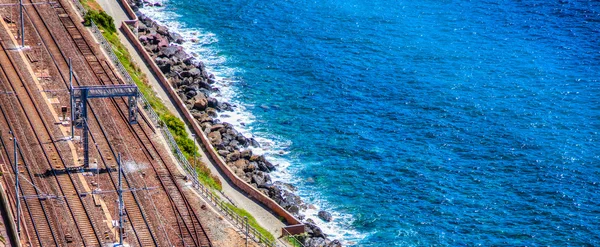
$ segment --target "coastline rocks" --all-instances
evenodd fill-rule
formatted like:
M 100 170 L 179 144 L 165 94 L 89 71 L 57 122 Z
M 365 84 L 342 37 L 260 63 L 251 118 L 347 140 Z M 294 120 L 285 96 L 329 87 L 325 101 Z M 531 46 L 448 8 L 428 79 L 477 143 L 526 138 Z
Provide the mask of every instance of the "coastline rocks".
M 232 111 L 236 107 L 228 102 L 220 102 L 211 95 L 218 91 L 215 76 L 207 71 L 205 65 L 183 50 L 182 46 L 176 45 L 184 43 L 184 38 L 179 34 L 169 31 L 168 27 L 160 25 L 151 19 L 136 11 L 140 21 L 138 38 L 145 50 L 149 53 L 156 64 L 165 75 L 181 99 L 199 124 L 218 154 L 226 161 L 226 165 L 241 179 L 272 199 L 299 219 L 305 219 L 300 212 L 309 208 L 295 192 L 296 188 L 290 184 L 272 181 L 268 173 L 276 170 L 276 166 L 270 162 L 262 155 L 253 154 L 249 147 L 261 147 L 260 143 L 252 137 L 246 137 L 240 133 L 230 123 L 221 123 L 218 117 L 223 112 Z M 330 241 L 322 231 L 311 219 L 307 219 L 305 225 L 307 236 L 301 239 L 306 246 L 333 247 L 341 246 L 337 240 Z M 328 212 L 320 211 L 318 217 L 326 221 L 331 221 L 332 217 Z M 141 8 L 145 3 L 141 0 L 134 0 L 135 6 Z M 272 108 L 266 105 L 262 105 L 258 107 L 266 111 Z M 273 110 L 279 107 L 273 106 Z

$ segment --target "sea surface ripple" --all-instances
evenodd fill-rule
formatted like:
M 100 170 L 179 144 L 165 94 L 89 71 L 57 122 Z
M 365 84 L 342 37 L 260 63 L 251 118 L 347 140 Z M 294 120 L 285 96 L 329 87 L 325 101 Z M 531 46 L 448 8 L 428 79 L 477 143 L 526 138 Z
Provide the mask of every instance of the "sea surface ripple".
M 175 1 L 165 0 L 164 7 L 146 8 L 144 12 L 195 40 L 184 45 L 196 53 L 221 80 L 221 90 L 217 96 L 235 103 L 238 111 L 221 116 L 262 141 L 264 151 L 281 166 L 275 178 L 292 182 L 306 201 L 334 213 L 334 223 L 324 224 L 326 232 L 352 246 L 600 246 L 600 85 L 600 2 L 580 0 L 543 1 L 539 0 L 497 1 L 364 0 L 280 1 L 233 0 Z M 315 212 L 305 212 L 313 220 Z

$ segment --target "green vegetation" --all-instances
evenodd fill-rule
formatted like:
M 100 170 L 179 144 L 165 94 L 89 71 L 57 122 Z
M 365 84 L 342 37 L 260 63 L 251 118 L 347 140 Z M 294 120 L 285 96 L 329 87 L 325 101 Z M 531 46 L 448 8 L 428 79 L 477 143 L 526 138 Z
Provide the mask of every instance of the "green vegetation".
M 212 188 L 216 189 L 220 191 L 222 190 L 222 185 L 220 180 L 214 174 L 213 176 L 211 172 L 204 162 L 200 161 L 199 158 L 196 158 L 195 166 L 200 182 Z M 193 164 L 195 163 L 191 162 L 189 163 Z
M 288 235 L 287 238 L 288 242 L 293 246 L 296 247 L 300 247 L 304 246 L 301 241 L 305 241 L 304 240 L 307 236 L 308 238 L 308 234 L 306 233 L 302 234 L 296 235 Z
M 112 33 L 116 32 L 116 27 L 115 27 L 113 18 L 105 12 L 101 11 L 90 10 L 85 14 L 84 19 L 84 25 L 88 26 L 91 25 L 91 21 L 94 21 L 98 26 L 100 28 L 106 31 L 108 31 Z
M 259 232 L 266 238 L 272 242 L 276 240 L 275 239 L 273 235 L 267 230 L 260 226 L 256 220 L 250 213 L 243 209 L 235 207 L 234 205 L 227 203 L 223 203 L 227 206 L 226 207 L 233 211 L 234 213 L 243 217 L 247 217 L 248 219 L 248 224 L 254 228 Z
M 94 0 L 80 0 L 80 2 L 87 11 L 91 10 L 102 11 L 102 7 Z
M 94 1 L 81 1 L 85 8 L 90 11 L 84 16 L 85 24 L 91 25 L 91 20 L 95 22 L 107 41 L 111 44 L 113 51 L 128 72 L 140 91 L 154 110 L 170 131 L 185 157 L 189 160 L 193 157 L 201 157 L 199 151 L 193 140 L 189 138 L 185 128 L 185 123 L 180 119 L 171 113 L 158 97 L 148 83 L 147 79 L 140 69 L 133 63 L 131 56 L 125 46 L 121 43 L 117 34 L 115 25 L 112 17 L 100 9 Z M 212 175 L 209 169 L 205 167 L 199 166 L 198 169 L 199 180 L 212 189 L 222 190 L 221 182 L 217 177 Z

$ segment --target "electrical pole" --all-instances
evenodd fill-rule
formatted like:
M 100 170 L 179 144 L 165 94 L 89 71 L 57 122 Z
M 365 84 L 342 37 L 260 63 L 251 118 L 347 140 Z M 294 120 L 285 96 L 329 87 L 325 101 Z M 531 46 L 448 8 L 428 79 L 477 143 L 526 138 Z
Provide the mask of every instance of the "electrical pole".
M 246 216 L 244 216 L 245 221 L 246 225 L 246 247 L 248 247 L 248 244 L 249 230 L 248 217 Z
M 196 169 L 196 152 L 194 147 L 193 157 L 193 169 Z M 196 139 L 195 134 L 191 134 L 191 135 L 193 139 L 194 146 L 195 148 L 196 146 Z
M 24 24 L 23 7 L 24 7 L 23 4 L 22 0 L 19 0 L 20 10 L 21 34 L 21 44 L 23 49 L 25 47 L 24 38 Z
M 16 137 L 12 132 L 13 137 L 14 153 L 14 157 L 15 173 L 16 171 L 15 178 L 15 190 L 16 196 L 17 226 L 17 233 L 20 237 L 20 209 L 19 188 L 19 172 L 18 159 L 18 155 L 17 151 L 18 145 Z
M 119 242 L 120 246 L 123 246 L 123 236 L 124 232 L 123 221 L 123 208 L 122 187 L 122 181 L 121 177 L 122 177 L 121 171 L 122 173 L 121 158 L 121 154 L 119 153 L 117 158 L 118 168 L 118 185 L 119 211 Z
M 69 73 L 70 93 L 70 97 L 71 117 L 71 138 L 73 141 L 74 137 L 74 107 L 73 88 L 73 81 L 72 83 L 73 74 L 71 58 L 70 57 L 68 61 L 69 63 Z

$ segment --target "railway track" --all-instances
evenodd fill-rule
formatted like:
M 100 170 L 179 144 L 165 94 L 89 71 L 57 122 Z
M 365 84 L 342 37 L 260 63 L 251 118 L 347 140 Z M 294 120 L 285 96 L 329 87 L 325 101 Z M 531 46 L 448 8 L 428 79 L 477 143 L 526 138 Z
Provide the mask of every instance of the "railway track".
M 169 196 L 170 207 L 176 217 L 174 227 L 179 230 L 180 246 L 212 246 L 205 230 L 202 226 L 197 214 L 183 192 L 174 175 L 174 168 L 170 167 L 167 156 L 156 147 L 151 137 L 155 132 L 149 120 L 142 115 L 142 125 L 130 125 L 125 114 L 127 110 L 127 102 L 123 99 L 103 100 L 106 107 L 96 109 L 95 104 L 89 104 L 92 112 L 90 129 L 92 133 L 102 133 L 102 138 L 98 138 L 96 134 L 92 134 L 92 141 L 102 147 L 97 149 L 100 160 L 106 170 L 111 170 L 109 163 L 116 159 L 116 152 L 114 147 L 124 147 L 132 143 L 125 143 L 124 139 L 115 136 L 127 136 L 126 140 L 135 139 L 138 147 L 133 149 L 132 156 L 149 163 L 156 174 L 161 187 Z M 68 72 L 67 58 L 76 55 L 81 57 L 79 61 L 85 62 L 76 64 L 78 73 L 82 78 L 75 77 L 75 85 L 85 85 L 81 82 L 86 81 L 86 85 L 100 85 L 123 84 L 106 61 L 98 57 L 66 10 L 57 4 L 51 7 L 60 21 L 48 23 L 47 19 L 42 17 L 45 11 L 46 18 L 49 10 L 40 11 L 44 7 L 32 5 L 27 6 L 27 15 L 48 52 L 65 88 L 68 88 Z M 135 192 L 125 193 L 124 199 L 127 210 L 127 216 L 140 246 L 159 245 L 160 241 L 156 239 L 158 235 L 153 232 L 153 228 L 141 204 L 141 199 Z M 57 24 L 61 24 L 68 36 L 57 37 L 56 32 Z M 78 51 L 61 49 L 58 44 L 65 46 L 67 39 Z M 108 175 L 114 188 L 116 188 L 116 174 L 110 172 Z M 125 182 L 127 188 L 135 184 L 126 175 Z M 111 123 L 108 119 L 116 115 L 122 116 Z M 125 125 L 129 131 L 118 133 L 117 128 L 122 130 Z M 82 238 L 89 238 L 87 234 L 81 234 Z M 113 107 L 107 107 L 107 100 Z M 68 201 L 76 198 L 67 197 Z M 64 183 L 67 181 L 58 181 Z
M 27 209 L 24 223 L 28 229 L 33 229 L 35 236 L 29 236 L 31 246 L 44 246 L 59 245 L 55 231 L 56 225 L 47 211 L 49 211 L 48 207 L 43 200 L 22 200 L 22 204 Z M 25 159 L 31 157 L 26 147 L 24 148 L 18 148 L 19 160 L 17 160 L 20 170 L 28 181 L 20 183 L 20 196 L 37 196 L 41 198 L 43 196 L 40 191 L 35 185 L 40 186 L 38 179 L 34 178 L 33 166 Z M 13 103 L 8 97 L 14 97 L 14 94 L 10 95 L 2 95 L 1 105 L 0 109 L 2 116 L 0 122 L 0 126 L 3 126 L 16 135 L 24 132 L 14 123 L 18 123 Z M 7 66 L 11 64 L 5 50 L 0 51 L 0 63 L 6 65 L 1 67 L 2 72 L 0 76 L 1 86 L 1 91 L 8 92 L 6 85 L 9 80 L 15 80 L 18 76 L 14 66 Z M 9 140 L 8 133 L 4 131 L 4 135 L 0 137 L 0 141 L 6 156 L 10 162 L 9 166 L 14 174 L 16 174 L 15 167 L 11 165 L 14 164 L 14 156 L 11 162 L 12 153 L 16 150 L 10 148 L 12 145 Z M 12 179 L 11 184 L 16 183 Z M 15 114 L 8 114 L 13 111 Z M 6 106 L 12 106 L 10 109 Z
M 178 215 L 178 226 L 183 240 L 183 244 L 188 246 L 192 243 L 196 246 L 210 246 L 210 241 L 205 230 L 200 223 L 199 219 L 183 192 L 181 188 L 176 182 L 172 170 L 165 164 L 164 154 L 160 153 L 147 132 L 141 125 L 132 125 L 128 123 L 128 119 L 126 115 L 128 109 L 123 109 L 123 106 L 127 106 L 127 102 L 121 97 L 122 104 L 118 104 L 116 99 L 111 99 L 125 125 L 127 125 L 132 136 L 137 139 L 153 169 L 157 174 L 162 186 L 164 190 L 168 192 L 175 211 Z M 91 56 L 92 50 L 87 43 L 79 30 L 74 25 L 74 23 L 70 17 L 64 13 L 64 9 L 56 8 L 61 21 L 73 39 L 80 51 L 84 55 L 89 66 L 94 72 L 100 84 L 104 85 L 121 84 L 109 66 L 105 66 L 96 58 Z M 151 126 L 151 122 L 142 115 L 142 118 L 147 126 Z
M 15 93 L 20 110 L 26 114 L 27 118 L 26 122 L 33 131 L 31 136 L 35 136 L 36 142 L 34 145 L 39 145 L 41 150 L 41 154 L 45 161 L 41 163 L 46 165 L 45 169 L 51 172 L 58 186 L 58 191 L 64 199 L 81 240 L 82 246 L 97 246 L 102 243 L 96 231 L 95 225 L 89 211 L 84 204 L 83 200 L 79 196 L 80 189 L 77 188 L 77 183 L 73 177 L 68 171 L 66 174 L 58 174 L 53 167 L 66 167 L 66 161 L 62 153 L 58 151 L 62 149 L 56 142 L 55 135 L 58 129 L 50 127 L 45 120 L 41 109 L 45 104 L 36 101 L 31 88 L 32 82 L 27 79 L 18 69 L 14 69 L 14 72 L 9 75 L 10 80 L 4 82 L 3 85 L 7 90 L 11 90 Z M 15 62 L 11 55 L 6 53 L 6 47 L 2 44 L 3 56 L 3 65 L 11 64 L 13 68 L 16 68 Z M 42 229 L 45 231 L 37 233 L 42 237 L 47 237 L 48 231 L 54 240 L 56 240 L 52 229 Z M 29 209 L 30 214 L 35 214 L 34 209 Z M 60 242 L 55 241 L 55 245 L 60 245 Z M 41 246 L 44 241 L 40 241 Z
M 64 72 L 68 68 L 67 55 L 60 49 L 58 44 L 60 41 L 53 35 L 49 25 L 45 22 L 36 6 L 29 6 L 27 13 L 28 18 L 33 22 L 36 27 L 36 31 L 42 40 L 44 45 L 52 58 L 54 65 L 58 70 L 64 86 L 67 88 L 68 74 Z M 132 224 L 131 229 L 135 232 L 136 242 L 141 246 L 157 246 L 157 241 L 155 235 L 152 231 L 143 208 L 138 197 L 134 192 L 129 193 L 124 193 L 124 203 L 127 209 L 127 215 L 128 221 Z M 71 20 L 68 25 L 69 34 L 73 36 L 78 50 L 83 53 L 84 59 L 101 68 L 101 64 L 91 49 L 84 40 L 82 35 Z M 111 170 L 113 167 L 107 164 L 114 158 L 106 158 L 105 155 L 117 156 L 114 154 L 104 154 L 99 150 L 99 155 L 105 170 Z M 116 78 L 114 74 L 110 75 L 103 73 L 104 69 L 93 69 L 95 75 L 102 80 L 106 80 L 112 78 Z M 63 9 L 55 6 L 59 14 L 58 15 L 63 21 L 71 18 L 65 17 L 66 13 Z M 111 174 L 108 175 L 112 185 L 115 190 L 117 189 L 116 174 Z M 125 175 L 125 188 L 130 187 L 130 181 Z M 75 85 L 83 85 L 80 79 L 76 77 L 74 81 Z M 94 112 L 95 105 L 90 104 L 90 109 Z M 92 113 L 93 119 L 97 119 L 95 113 Z M 111 116 L 104 116 L 105 120 Z M 68 45 L 63 42 L 60 45 Z M 90 126 L 91 130 L 95 127 Z M 99 122 L 98 126 L 102 126 Z

